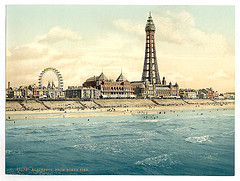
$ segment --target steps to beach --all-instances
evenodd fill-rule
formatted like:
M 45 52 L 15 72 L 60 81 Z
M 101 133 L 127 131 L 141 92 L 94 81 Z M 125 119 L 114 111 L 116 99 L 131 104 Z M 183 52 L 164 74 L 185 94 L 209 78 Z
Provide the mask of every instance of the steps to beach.
M 51 109 L 51 107 L 50 107 L 46 105 L 45 105 L 43 101 L 40 101 L 36 99 L 37 100 L 35 101 L 39 103 L 48 109 Z
M 27 108 L 23 103 L 23 101 L 18 101 L 18 102 L 22 107 L 24 110 L 27 110 Z

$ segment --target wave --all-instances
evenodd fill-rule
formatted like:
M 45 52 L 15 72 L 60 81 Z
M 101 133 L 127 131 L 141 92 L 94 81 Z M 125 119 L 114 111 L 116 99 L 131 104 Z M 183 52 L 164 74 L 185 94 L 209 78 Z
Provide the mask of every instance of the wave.
M 81 148 L 89 150 L 97 150 L 95 149 L 96 147 L 97 146 L 86 144 L 79 144 L 77 145 L 73 145 L 74 148 Z
M 204 135 L 206 136 L 194 137 L 189 137 L 185 139 L 186 142 L 195 143 L 211 142 L 213 142 L 210 140 L 210 136 L 208 135 Z
M 13 154 L 14 155 L 21 155 L 24 153 L 22 151 L 14 150 L 6 150 L 5 152 L 6 156 L 9 155 Z
M 197 128 L 189 127 L 178 127 L 180 128 L 171 129 L 167 129 L 167 131 L 171 132 L 175 132 L 173 131 L 177 132 L 181 132 L 190 131 L 195 129 Z
M 134 132 L 140 136 L 145 136 L 143 137 L 147 136 L 149 137 L 150 136 L 155 136 L 159 134 L 154 130 L 150 130 L 152 131 L 142 131 Z
M 149 120 L 151 119 L 147 120 L 143 120 L 143 122 L 158 122 L 160 120 L 155 119 Z
M 175 163 L 171 157 L 167 154 L 162 154 L 164 155 L 160 155 L 156 157 L 150 157 L 145 159 L 141 161 L 137 161 L 135 164 L 139 165 L 148 166 L 155 166 L 166 167 Z
M 132 139 L 118 140 L 113 140 L 113 142 L 118 143 L 124 143 L 133 144 L 137 144 L 141 142 L 144 142 L 150 139 L 144 138 L 139 138 L 137 139 Z
M 42 131 L 40 130 L 34 130 L 30 132 L 26 132 L 25 134 L 35 134 L 42 133 Z

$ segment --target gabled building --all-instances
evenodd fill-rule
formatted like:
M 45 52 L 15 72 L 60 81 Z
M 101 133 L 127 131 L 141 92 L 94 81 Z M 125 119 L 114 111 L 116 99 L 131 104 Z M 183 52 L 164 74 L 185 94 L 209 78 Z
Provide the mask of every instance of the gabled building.
M 89 78 L 83 83 L 83 87 L 92 87 L 97 89 L 100 90 L 100 97 L 103 98 L 131 98 L 135 97 L 133 93 L 133 88 L 128 80 L 124 77 L 122 73 L 120 74 L 116 80 L 116 81 L 109 79 L 105 76 L 103 72 L 98 76 L 94 76 Z

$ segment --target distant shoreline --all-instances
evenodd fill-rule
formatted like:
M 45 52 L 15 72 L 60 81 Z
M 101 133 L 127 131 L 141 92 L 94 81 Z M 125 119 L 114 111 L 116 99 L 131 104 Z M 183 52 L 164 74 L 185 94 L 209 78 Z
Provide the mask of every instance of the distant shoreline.
M 90 108 L 80 109 L 75 109 L 69 108 L 62 111 L 56 109 L 54 110 L 50 109 L 46 110 L 34 110 L 6 111 L 6 121 L 10 121 L 26 119 L 38 119 L 61 118 L 80 117 L 84 117 L 88 118 L 92 117 L 111 116 L 131 115 L 152 114 L 161 114 L 168 113 L 176 111 L 186 111 L 206 109 L 216 109 L 220 110 L 227 109 L 235 109 L 235 104 L 234 100 L 229 102 L 222 103 L 208 104 L 188 104 L 178 105 L 180 104 L 166 106 L 162 105 L 148 106 L 138 106 L 128 107 L 124 106 L 120 107 L 103 107 L 95 109 Z

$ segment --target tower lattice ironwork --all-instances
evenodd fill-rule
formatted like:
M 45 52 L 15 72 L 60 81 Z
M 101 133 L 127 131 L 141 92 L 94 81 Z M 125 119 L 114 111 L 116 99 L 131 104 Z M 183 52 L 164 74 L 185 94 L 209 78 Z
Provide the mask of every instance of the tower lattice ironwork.
M 155 42 L 155 30 L 156 30 L 150 11 L 149 16 L 145 27 L 146 35 L 146 41 L 145 56 L 143 68 L 142 77 L 142 81 L 148 82 L 151 84 L 161 84 L 158 68 L 156 53 Z

